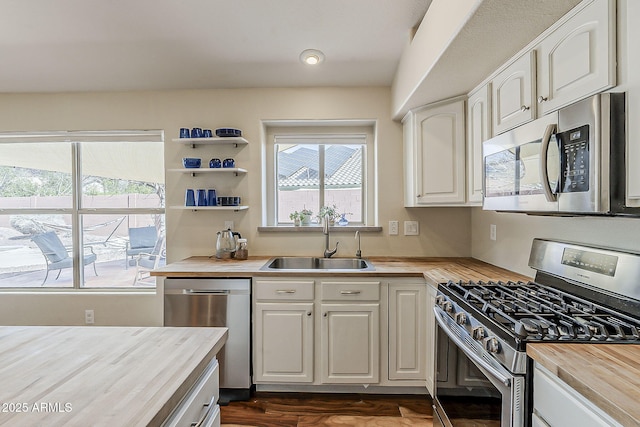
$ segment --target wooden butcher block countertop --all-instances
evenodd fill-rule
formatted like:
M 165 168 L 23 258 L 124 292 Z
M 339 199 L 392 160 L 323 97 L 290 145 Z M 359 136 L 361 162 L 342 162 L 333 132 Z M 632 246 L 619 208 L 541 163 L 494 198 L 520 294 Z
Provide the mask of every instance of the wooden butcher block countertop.
M 472 258 L 457 258 L 435 257 L 412 258 L 376 257 L 364 257 L 373 264 L 375 269 L 370 271 L 351 270 L 347 271 L 307 270 L 284 270 L 264 271 L 260 268 L 272 257 L 251 257 L 247 260 L 220 260 L 204 256 L 194 256 L 181 261 L 171 263 L 152 272 L 153 276 L 186 278 L 195 277 L 238 277 L 281 276 L 285 275 L 296 276 L 317 276 L 394 277 L 424 277 L 434 285 L 439 281 L 456 280 L 530 280 L 530 278 L 515 273 Z
M 1 326 L 0 334 L 0 425 L 15 426 L 133 426 L 160 425 L 174 408 L 225 343 L 227 336 L 227 328 L 108 327 L 79 327 Z
M 540 343 L 527 345 L 527 354 L 537 362 L 585 397 L 624 426 L 640 426 L 640 345 L 630 344 L 594 344 Z

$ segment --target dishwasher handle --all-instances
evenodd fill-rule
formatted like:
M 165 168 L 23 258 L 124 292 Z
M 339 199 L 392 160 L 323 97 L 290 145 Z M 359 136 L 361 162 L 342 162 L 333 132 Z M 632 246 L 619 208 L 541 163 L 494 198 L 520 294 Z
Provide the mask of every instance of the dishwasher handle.
M 207 294 L 216 295 L 228 295 L 232 292 L 229 290 L 223 290 L 191 289 L 183 289 L 182 292 L 184 294 L 202 294 L 209 295 Z

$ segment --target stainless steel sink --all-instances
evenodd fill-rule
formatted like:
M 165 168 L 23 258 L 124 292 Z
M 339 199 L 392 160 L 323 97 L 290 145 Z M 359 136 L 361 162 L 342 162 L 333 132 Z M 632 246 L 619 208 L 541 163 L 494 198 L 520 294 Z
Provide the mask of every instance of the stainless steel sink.
M 366 259 L 354 258 L 332 258 L 310 257 L 276 257 L 269 260 L 261 269 L 269 271 L 274 270 L 356 270 L 360 271 L 375 270 L 374 266 Z

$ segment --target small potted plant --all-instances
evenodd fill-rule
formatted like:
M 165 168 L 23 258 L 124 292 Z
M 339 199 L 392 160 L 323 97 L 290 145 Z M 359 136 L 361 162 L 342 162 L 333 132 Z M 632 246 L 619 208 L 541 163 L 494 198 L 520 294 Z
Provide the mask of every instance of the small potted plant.
M 294 221 L 294 226 L 300 226 L 301 222 L 301 214 L 297 211 L 292 212 L 294 213 L 290 213 L 289 218 Z
M 302 226 L 306 226 L 310 225 L 312 216 L 313 216 L 313 212 L 311 210 L 304 208 L 306 209 L 301 210 L 300 213 L 300 222 Z
M 320 221 L 320 222 L 324 221 L 325 217 L 329 216 L 329 224 L 332 225 L 342 216 L 338 212 L 337 207 L 335 204 L 331 206 L 322 206 L 317 217 Z

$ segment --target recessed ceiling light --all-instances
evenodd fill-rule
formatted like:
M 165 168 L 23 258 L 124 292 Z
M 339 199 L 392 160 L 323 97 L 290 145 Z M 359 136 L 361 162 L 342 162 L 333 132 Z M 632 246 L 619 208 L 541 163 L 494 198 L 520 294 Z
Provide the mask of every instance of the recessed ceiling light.
M 301 62 L 307 65 L 317 65 L 323 62 L 325 57 L 322 51 L 314 49 L 306 49 L 301 53 L 300 58 Z

